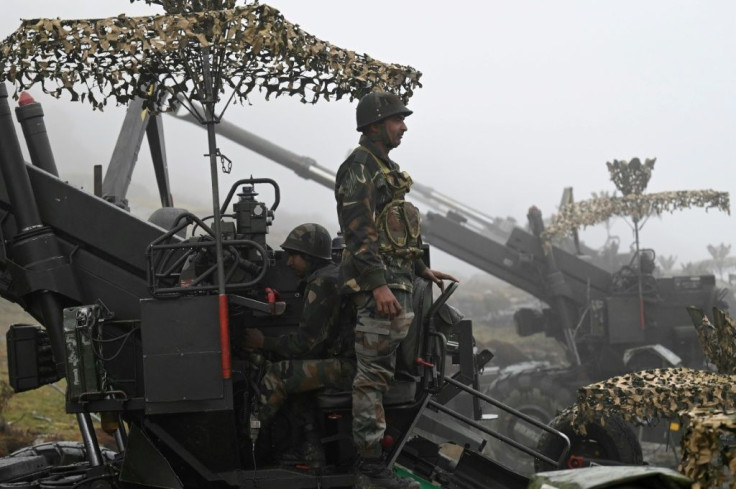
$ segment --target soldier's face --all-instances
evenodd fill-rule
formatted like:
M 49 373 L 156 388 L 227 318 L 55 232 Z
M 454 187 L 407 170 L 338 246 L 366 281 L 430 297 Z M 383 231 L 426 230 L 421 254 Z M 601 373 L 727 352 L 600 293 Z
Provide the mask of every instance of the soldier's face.
M 287 266 L 289 266 L 299 278 L 303 278 L 306 274 L 308 268 L 308 264 L 301 254 L 297 253 L 289 253 L 287 260 Z
M 385 129 L 386 143 L 388 148 L 394 148 L 400 145 L 404 133 L 408 130 L 403 115 L 398 115 L 387 118 L 383 123 Z

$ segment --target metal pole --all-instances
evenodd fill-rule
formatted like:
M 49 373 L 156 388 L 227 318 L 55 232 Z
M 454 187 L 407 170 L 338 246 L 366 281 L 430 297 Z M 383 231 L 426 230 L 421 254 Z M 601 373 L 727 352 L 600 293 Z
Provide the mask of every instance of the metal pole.
M 633 218 L 635 234 L 635 255 L 637 271 L 637 289 L 639 301 L 639 313 L 640 329 L 645 329 L 646 320 L 643 294 L 642 279 L 642 274 L 641 259 L 639 241 L 639 219 L 635 217 Z
M 102 458 L 99 446 L 91 419 L 89 413 L 77 413 L 76 415 L 78 423 L 87 455 L 87 459 L 92 467 L 102 465 Z
M 221 224 L 221 217 L 219 207 L 219 192 L 216 137 L 214 123 L 215 125 L 214 107 L 215 103 L 210 69 L 209 54 L 209 48 L 203 48 L 202 62 L 204 87 L 206 100 L 204 105 L 208 138 L 210 164 L 212 187 L 212 197 L 216 253 L 217 267 L 217 280 L 219 300 L 219 318 L 221 349 L 222 379 L 230 379 L 231 375 L 229 326 L 227 297 L 225 291 L 225 286 Z

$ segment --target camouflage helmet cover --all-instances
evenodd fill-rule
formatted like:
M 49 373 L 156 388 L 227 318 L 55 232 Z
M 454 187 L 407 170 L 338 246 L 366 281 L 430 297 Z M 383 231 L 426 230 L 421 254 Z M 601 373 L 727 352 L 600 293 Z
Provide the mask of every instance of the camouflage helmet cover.
M 301 253 L 309 256 L 325 260 L 332 260 L 332 240 L 330 234 L 323 226 L 313 223 L 305 223 L 294 228 L 289 234 L 281 246 L 284 250 Z
M 378 122 L 395 115 L 401 115 L 408 116 L 414 113 L 406 107 L 400 97 L 394 94 L 386 92 L 371 92 L 361 98 L 357 106 L 356 111 L 357 130 L 362 131 L 371 124 Z

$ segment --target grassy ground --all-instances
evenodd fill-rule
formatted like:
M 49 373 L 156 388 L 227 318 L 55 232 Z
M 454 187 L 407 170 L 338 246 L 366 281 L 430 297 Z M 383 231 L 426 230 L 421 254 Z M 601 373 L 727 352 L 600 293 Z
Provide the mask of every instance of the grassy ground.
M 0 402 L 0 456 L 31 443 L 56 440 L 80 440 L 75 416 L 65 412 L 65 383 L 61 381 L 53 385 L 47 385 L 35 390 L 14 394 L 8 384 L 7 348 L 5 335 L 9 325 L 18 323 L 37 324 L 35 320 L 24 312 L 19 306 L 0 299 L 0 390 L 8 394 Z

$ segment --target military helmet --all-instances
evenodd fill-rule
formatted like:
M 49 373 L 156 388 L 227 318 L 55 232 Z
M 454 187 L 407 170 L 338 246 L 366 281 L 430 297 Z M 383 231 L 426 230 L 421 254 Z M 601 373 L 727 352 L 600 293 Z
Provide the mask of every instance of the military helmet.
M 402 115 L 407 116 L 414 113 L 406 107 L 400 97 L 394 94 L 385 92 L 371 92 L 361 98 L 357 106 L 356 112 L 357 130 L 362 131 L 369 125 L 380 121 L 395 115 Z
M 323 226 L 313 223 L 306 223 L 298 226 L 291 231 L 281 246 L 284 250 L 301 253 L 305 255 L 325 260 L 332 260 L 332 240 L 330 234 Z
M 337 236 L 336 237 L 332 239 L 331 246 L 333 252 L 342 252 L 342 251 L 346 246 L 345 242 L 344 237 L 341 232 L 338 232 Z

